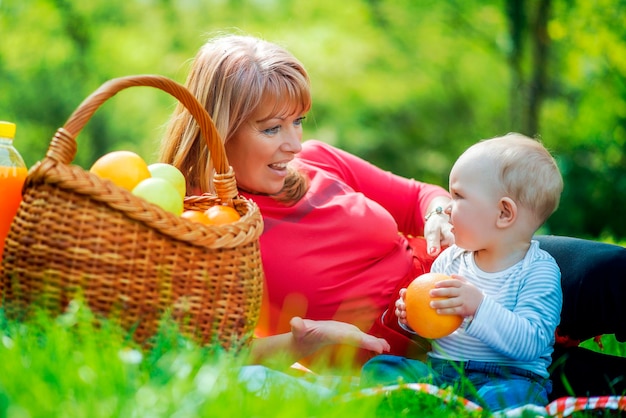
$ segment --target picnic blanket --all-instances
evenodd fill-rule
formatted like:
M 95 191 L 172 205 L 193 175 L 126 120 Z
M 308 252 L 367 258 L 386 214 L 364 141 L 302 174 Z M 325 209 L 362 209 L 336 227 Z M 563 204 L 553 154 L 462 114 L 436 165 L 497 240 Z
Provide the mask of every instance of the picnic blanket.
M 279 390 L 288 397 L 291 395 L 298 396 L 304 393 L 317 399 L 330 399 L 334 402 L 349 402 L 368 397 L 392 394 L 395 391 L 413 391 L 418 395 L 434 396 L 446 404 L 453 404 L 457 407 L 465 409 L 469 413 L 483 410 L 481 406 L 469 400 L 457 395 L 449 388 L 442 388 L 428 383 L 406 383 L 373 388 L 359 389 L 359 378 L 355 376 L 336 376 L 320 375 L 296 363 L 292 368 L 297 371 L 303 373 L 297 376 L 270 369 L 259 365 L 243 367 L 239 374 L 239 379 L 249 391 L 263 397 L 267 397 L 275 390 Z M 576 412 L 589 411 L 626 411 L 626 396 L 619 396 L 574 397 L 562 397 L 550 402 L 547 406 L 529 405 L 513 408 L 492 414 L 493 418 L 512 418 L 526 416 L 530 413 L 534 416 L 553 417 L 560 418 L 570 416 Z M 354 389 L 340 394 L 335 391 L 336 387 L 347 387 Z
M 626 396 L 599 396 L 597 397 L 563 397 L 555 400 L 544 407 L 536 405 L 528 405 L 511 409 L 493 414 L 494 417 L 505 417 L 510 418 L 523 416 L 529 412 L 540 416 L 561 418 L 569 416 L 576 412 L 598 410 L 605 410 L 626 411 Z M 462 405 L 469 412 L 483 410 L 480 406 L 475 403 L 454 394 L 450 390 L 446 390 L 430 384 L 422 383 L 408 383 L 375 388 L 368 388 L 341 396 L 341 400 L 351 400 L 359 397 L 376 396 L 398 390 L 409 390 L 434 396 L 447 403 L 453 402 L 458 405 Z

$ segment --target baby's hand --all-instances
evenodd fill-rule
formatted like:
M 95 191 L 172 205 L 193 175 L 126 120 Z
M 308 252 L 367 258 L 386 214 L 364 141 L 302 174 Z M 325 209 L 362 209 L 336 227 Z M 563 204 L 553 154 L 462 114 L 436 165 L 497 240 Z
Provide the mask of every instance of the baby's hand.
M 399 292 L 399 297 L 395 304 L 396 310 L 395 308 L 395 313 L 400 323 L 405 325 L 409 325 L 406 318 L 406 306 L 405 302 L 406 288 L 402 288 Z
M 435 285 L 435 289 L 430 290 L 430 296 L 434 298 L 443 298 L 431 301 L 430 306 L 438 311 L 437 313 L 443 315 L 460 315 L 464 317 L 475 315 L 478 308 L 482 302 L 484 296 L 481 290 L 469 282 L 463 277 L 452 273 L 451 279 L 439 281 Z

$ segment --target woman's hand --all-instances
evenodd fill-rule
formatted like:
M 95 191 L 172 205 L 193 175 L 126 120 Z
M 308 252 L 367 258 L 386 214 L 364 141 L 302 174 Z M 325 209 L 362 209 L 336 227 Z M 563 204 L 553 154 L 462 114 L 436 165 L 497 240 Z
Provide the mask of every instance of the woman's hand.
M 447 198 L 436 198 L 429 204 L 429 211 L 426 216 L 424 227 L 424 236 L 426 240 L 428 254 L 432 256 L 438 255 L 443 248 L 454 244 L 454 236 L 451 231 L 452 226 L 449 222 L 450 218 L 449 213 L 446 209 L 450 202 Z
M 318 321 L 293 317 L 290 322 L 294 342 L 298 350 L 303 357 L 313 353 L 325 346 L 335 344 L 346 344 L 372 351 L 379 354 L 385 351 L 390 351 L 390 346 L 386 340 L 373 336 L 362 331 L 354 325 L 348 323 L 331 320 Z
M 250 364 L 261 364 L 275 368 L 289 367 L 293 363 L 309 356 L 327 346 L 335 344 L 345 344 L 372 351 L 379 354 L 390 350 L 390 346 L 386 340 L 368 334 L 351 324 L 332 320 L 318 321 L 295 317 L 290 320 L 291 332 L 252 339 Z

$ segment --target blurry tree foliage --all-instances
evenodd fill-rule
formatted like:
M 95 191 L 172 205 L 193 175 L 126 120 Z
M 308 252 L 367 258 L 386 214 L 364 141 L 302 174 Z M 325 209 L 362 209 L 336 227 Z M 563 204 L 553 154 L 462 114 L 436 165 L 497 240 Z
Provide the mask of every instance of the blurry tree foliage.
M 566 184 L 560 207 L 541 232 L 586 237 L 626 237 L 626 221 L 614 213 L 626 204 L 626 4 L 623 0 L 500 0 L 343 0 L 293 0 L 0 0 L 0 119 L 18 123 L 16 143 L 30 166 L 43 157 L 54 133 L 93 90 L 112 77 L 155 72 L 184 83 L 190 60 L 211 33 L 240 31 L 285 45 L 305 64 L 311 75 L 314 103 L 305 125 L 305 137 L 320 139 L 353 152 L 382 167 L 402 175 L 447 186 L 447 172 L 461 151 L 477 140 L 516 131 L 541 138 L 558 159 Z M 173 98 L 154 89 L 136 88 L 118 94 L 102 106 L 77 138 L 79 152 L 74 163 L 86 167 L 109 149 L 131 149 L 154 162 L 156 146 L 175 103 Z

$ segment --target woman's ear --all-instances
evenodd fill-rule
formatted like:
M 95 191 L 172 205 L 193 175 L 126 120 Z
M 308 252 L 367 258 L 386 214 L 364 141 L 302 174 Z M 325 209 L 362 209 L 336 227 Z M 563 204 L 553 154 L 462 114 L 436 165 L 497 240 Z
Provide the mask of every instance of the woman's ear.
M 497 227 L 504 228 L 510 226 L 515 221 L 517 217 L 517 213 L 518 209 L 516 204 L 511 198 L 507 197 L 502 197 L 499 202 L 499 215 L 497 221 Z

